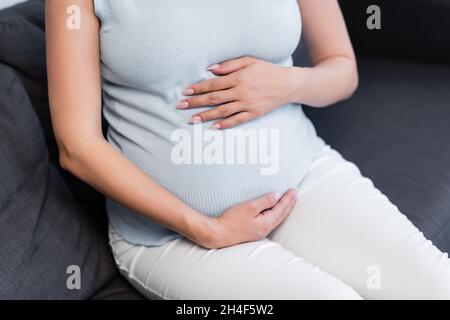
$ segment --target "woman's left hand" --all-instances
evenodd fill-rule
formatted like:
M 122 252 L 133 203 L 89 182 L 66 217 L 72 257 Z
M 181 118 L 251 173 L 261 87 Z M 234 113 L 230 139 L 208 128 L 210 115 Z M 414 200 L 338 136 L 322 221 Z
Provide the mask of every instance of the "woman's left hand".
M 185 90 L 183 94 L 191 97 L 181 100 L 177 107 L 179 109 L 187 109 L 208 106 L 214 106 L 210 110 L 194 114 L 190 120 L 191 124 L 223 118 L 213 123 L 212 128 L 219 129 L 229 128 L 263 115 L 287 103 L 295 101 L 299 85 L 298 72 L 292 72 L 295 67 L 288 67 L 278 66 L 269 62 L 248 56 L 226 61 L 220 64 L 212 65 L 208 69 L 216 75 L 221 76 L 192 85 Z

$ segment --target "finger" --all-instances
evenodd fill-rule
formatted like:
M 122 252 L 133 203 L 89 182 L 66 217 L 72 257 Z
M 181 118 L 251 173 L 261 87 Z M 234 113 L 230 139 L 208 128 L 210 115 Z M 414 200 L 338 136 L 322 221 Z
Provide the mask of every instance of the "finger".
M 193 115 L 189 121 L 191 123 L 205 122 L 211 120 L 227 117 L 234 114 L 239 112 L 243 108 L 239 102 L 232 102 L 230 103 L 224 104 L 203 112 Z M 219 127 L 215 126 L 214 129 L 219 129 Z
M 213 65 L 209 67 L 210 71 L 217 75 L 223 75 L 232 73 L 237 71 L 248 66 L 257 61 L 257 59 L 253 57 L 249 56 L 245 56 L 239 58 L 225 61 L 219 64 Z
M 232 89 L 225 90 L 219 91 L 203 94 L 186 99 L 182 100 L 178 106 L 177 104 L 177 109 L 186 109 L 202 107 L 209 106 L 214 106 L 230 102 L 236 100 L 237 96 L 235 91 Z M 185 105 L 181 105 L 184 101 Z
M 253 113 L 245 111 L 236 114 L 223 120 L 217 121 L 217 122 L 213 124 L 213 127 L 217 129 L 227 129 L 229 128 L 234 127 L 240 124 L 248 121 L 252 119 L 257 118 L 256 117 Z M 242 111 L 242 106 L 241 109 Z
M 231 75 L 227 76 L 219 77 L 203 81 L 192 85 L 187 88 L 183 93 L 184 95 L 188 96 L 217 91 L 227 89 L 236 86 L 236 77 Z
M 285 201 L 283 210 L 289 212 L 289 211 L 296 202 L 296 201 L 298 197 L 298 189 L 294 188 L 290 188 L 285 194 L 283 199 L 281 199 L 279 200 Z
M 286 208 L 282 214 L 280 214 L 274 223 L 274 224 L 273 228 L 277 227 L 280 223 L 284 221 L 287 216 L 291 213 L 298 199 L 298 189 L 295 193 L 294 191 L 293 197 L 291 199 L 290 203 L 287 208 Z
M 250 215 L 254 217 L 264 210 L 266 210 L 272 208 L 277 202 L 280 198 L 279 194 L 275 192 L 265 193 L 264 195 L 248 201 L 244 204 L 248 206 L 250 210 L 247 211 Z
M 289 209 L 292 205 L 293 202 L 295 202 L 297 193 L 295 189 L 291 189 L 286 192 L 274 206 L 269 210 L 261 214 L 261 222 L 268 224 L 273 228 L 281 222 L 289 213 Z

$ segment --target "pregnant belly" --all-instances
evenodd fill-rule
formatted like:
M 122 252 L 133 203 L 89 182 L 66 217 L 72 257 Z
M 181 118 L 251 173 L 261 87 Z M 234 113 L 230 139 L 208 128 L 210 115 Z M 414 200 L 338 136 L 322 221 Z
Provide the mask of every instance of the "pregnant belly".
M 174 126 L 170 133 L 170 137 L 154 137 L 142 140 L 138 143 L 130 143 L 130 139 L 124 139 L 123 135 L 110 133 L 110 140 L 134 163 L 167 190 L 201 213 L 212 216 L 218 216 L 226 209 L 234 205 L 272 191 L 282 194 L 290 188 L 298 186 L 308 170 L 314 153 L 315 131 L 310 122 L 304 115 L 299 105 L 290 104 L 282 107 L 262 117 L 234 128 L 223 130 L 209 130 L 209 124 L 198 124 L 187 126 Z

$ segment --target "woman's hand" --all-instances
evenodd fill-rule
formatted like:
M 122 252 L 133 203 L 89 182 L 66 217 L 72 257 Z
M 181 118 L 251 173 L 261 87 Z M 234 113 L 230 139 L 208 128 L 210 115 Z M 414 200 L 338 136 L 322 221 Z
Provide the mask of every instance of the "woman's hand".
M 228 209 L 219 218 L 209 218 L 209 223 L 208 234 L 200 245 L 207 248 L 219 248 L 226 247 L 245 242 L 254 241 L 264 238 L 283 221 L 288 216 L 296 202 L 298 190 L 294 188 L 287 191 L 281 198 L 274 193 L 269 193 L 261 197 L 244 202 Z
M 291 67 L 283 67 L 248 56 L 227 61 L 211 66 L 207 69 L 219 76 L 190 86 L 183 92 L 184 96 L 193 96 L 183 100 L 177 105 L 177 109 L 184 109 L 208 106 L 216 106 L 209 110 L 194 114 L 189 122 L 195 123 L 224 118 L 213 123 L 212 128 L 219 129 L 229 128 L 263 115 L 281 106 L 294 100 L 299 86 L 299 77 L 293 73 Z M 305 80 L 307 71 L 305 71 Z

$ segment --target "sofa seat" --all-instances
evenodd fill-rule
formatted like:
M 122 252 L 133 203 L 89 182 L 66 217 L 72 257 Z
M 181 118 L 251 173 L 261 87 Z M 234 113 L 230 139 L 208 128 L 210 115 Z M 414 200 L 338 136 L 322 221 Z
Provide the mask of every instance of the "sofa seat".
M 371 178 L 376 186 L 384 192 L 390 199 L 419 229 L 443 251 L 450 253 L 450 65 L 374 58 L 359 59 L 360 87 L 352 98 L 327 108 L 321 109 L 305 107 L 305 112 L 314 123 L 319 135 L 332 146 L 342 153 L 345 158 L 356 163 L 364 175 Z

